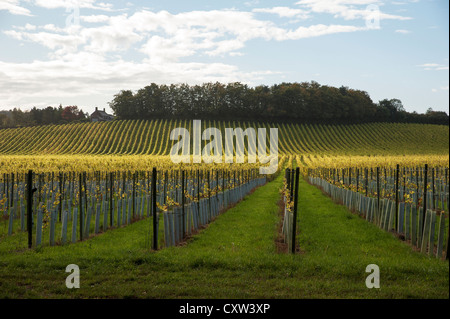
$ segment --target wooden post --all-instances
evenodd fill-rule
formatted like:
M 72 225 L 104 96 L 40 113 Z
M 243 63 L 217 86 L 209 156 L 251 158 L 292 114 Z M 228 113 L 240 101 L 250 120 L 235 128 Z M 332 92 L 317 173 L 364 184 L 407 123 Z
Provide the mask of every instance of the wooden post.
M 185 211 L 185 196 L 184 191 L 185 193 L 185 188 L 184 184 L 185 182 L 185 172 L 186 171 L 182 170 L 181 175 L 181 197 L 182 213 L 183 219 L 182 223 L 183 227 L 182 226 L 182 231 L 183 239 L 186 235 L 186 230 Z
M 225 179 L 225 170 L 222 170 L 222 188 L 223 204 L 224 209 L 225 207 L 225 186 L 226 188 Z
M 88 204 L 87 195 L 87 191 L 86 176 L 86 172 L 83 172 L 83 182 L 84 190 L 83 195 L 85 199 L 85 205 L 84 210 L 86 213 L 87 215 L 88 210 L 87 206 Z
M 395 209 L 395 226 L 397 229 L 398 232 L 398 219 L 399 201 L 399 173 L 400 167 L 399 169 L 399 164 L 396 165 L 396 169 L 395 190 L 395 200 L 396 204 Z
M 14 191 L 15 177 L 14 173 L 11 173 L 11 191 L 10 202 L 9 207 L 13 207 L 14 203 Z
M 368 197 L 368 168 L 365 168 L 365 196 Z
M 133 180 L 132 181 L 132 214 L 134 220 L 136 213 L 135 201 L 136 185 L 136 171 L 134 171 L 132 176 Z
M 406 200 L 405 201 L 406 189 L 406 169 L 407 168 L 403 167 L 403 196 L 402 201 L 405 202 Z
M 415 204 L 416 206 L 418 212 L 419 210 L 419 201 L 418 203 L 419 199 L 419 170 L 417 166 L 416 168 L 416 173 L 415 177 L 416 181 L 416 200 Z
M 216 183 L 216 194 L 218 198 L 219 188 L 219 175 L 218 170 L 215 171 Z
M 380 202 L 380 191 L 379 174 L 379 167 L 377 167 L 376 170 L 376 177 L 377 193 L 377 212 L 379 216 Z
M 109 207 L 110 223 L 110 227 L 113 227 L 113 172 L 110 172 L 109 177 L 109 186 L 110 190 L 109 193 Z
M 432 171 L 432 199 L 433 197 L 432 205 L 432 209 L 434 210 L 436 209 L 435 204 L 435 169 L 433 166 Z
M 168 180 L 168 173 L 166 170 L 164 173 L 164 177 L 163 194 L 163 201 L 165 205 L 166 203 L 166 197 L 168 196 L 166 196 Z
M 370 173 L 370 181 L 373 181 L 373 168 L 371 168 Z M 373 195 L 373 192 L 372 193 Z
M 293 216 L 293 221 L 292 246 L 291 244 L 292 253 L 295 254 L 296 244 L 296 230 L 297 218 L 298 198 L 299 177 L 299 167 L 297 167 L 295 173 L 295 188 Z
M 422 199 L 423 210 L 422 229 L 424 229 L 425 215 L 427 211 L 427 193 L 428 175 L 428 164 L 425 164 L 423 188 L 423 201 Z
M 293 200 L 294 190 L 294 183 L 295 173 L 294 169 L 290 169 L 290 197 L 291 201 Z
M 209 210 L 208 215 L 210 219 L 211 217 L 211 193 L 210 176 L 210 172 L 208 169 L 207 176 L 208 192 L 208 202 Z
M 122 172 L 122 189 L 121 193 L 124 194 L 125 194 L 125 182 L 126 176 L 125 172 Z M 150 184 L 149 185 L 150 187 Z
M 350 190 L 352 183 L 351 177 L 352 179 L 352 174 L 351 174 L 352 172 L 351 167 L 347 170 L 349 170 L 349 173 L 348 184 Z
M 450 233 L 450 226 L 448 229 L 447 243 L 446 250 L 446 260 L 449 260 L 449 245 L 450 241 L 449 243 Z M 448 207 L 450 198 L 449 194 L 447 194 L 447 212 L 449 212 L 450 211 Z M 443 217 L 445 213 L 442 213 L 442 215 Z
M 448 186 L 449 181 L 448 176 L 448 168 L 445 168 L 445 178 L 444 182 L 447 189 L 449 185 Z
M 197 197 L 198 205 L 199 207 L 200 199 L 200 172 L 201 171 L 197 170 Z
M 29 170 L 27 178 L 27 221 L 28 241 L 28 248 L 32 248 L 32 213 L 33 197 L 33 193 L 37 190 L 34 188 L 33 190 L 33 174 L 32 170 Z
M 152 173 L 152 190 L 151 188 L 152 195 L 152 202 L 153 230 L 153 248 L 154 250 L 158 250 L 158 227 L 157 218 L 158 218 L 156 210 L 156 184 L 157 172 L 155 167 L 154 166 Z
M 59 222 L 61 222 L 62 209 L 63 191 L 63 175 L 61 171 L 59 174 L 59 185 L 60 183 L 59 192 L 60 193 L 59 200 Z
M 83 239 L 83 219 L 82 200 L 82 173 L 79 173 L 79 225 L 80 237 L 80 241 L 84 240 Z
M 359 192 L 359 168 L 357 168 L 356 173 L 357 177 L 356 175 L 356 192 Z
M 38 188 L 37 186 L 38 190 L 38 203 L 40 203 L 42 201 L 41 196 L 42 192 L 41 181 L 41 175 L 39 172 L 37 175 Z M 7 192 L 8 190 L 8 180 L 7 182 Z M 7 180 L 8 178 L 9 174 L 8 176 L 7 174 Z
M 9 195 L 9 173 L 7 173 L 6 176 L 6 193 L 5 191 L 6 197 L 10 196 Z M 6 206 L 9 206 L 9 198 L 7 198 L 6 199 Z M 40 190 L 40 187 L 39 188 Z

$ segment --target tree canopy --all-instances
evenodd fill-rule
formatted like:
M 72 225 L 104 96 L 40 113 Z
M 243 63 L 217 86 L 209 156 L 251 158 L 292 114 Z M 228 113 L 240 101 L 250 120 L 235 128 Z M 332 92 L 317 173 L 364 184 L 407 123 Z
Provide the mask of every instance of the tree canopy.
M 19 108 L 14 108 L 13 110 L 0 112 L 0 128 L 13 127 L 28 126 L 52 124 L 63 124 L 76 121 L 86 121 L 88 118 L 88 114 L 83 113 L 83 111 L 76 106 L 65 106 L 59 105 L 59 107 L 55 107 L 49 106 L 43 109 L 39 109 L 35 107 L 28 111 L 23 111 Z
M 224 84 L 219 82 L 196 85 L 181 84 L 161 85 L 153 83 L 134 92 L 130 90 L 122 90 L 113 97 L 109 104 L 118 119 L 192 119 L 233 120 L 333 124 L 352 124 L 374 122 L 422 123 L 448 125 L 450 120 L 447 113 L 429 108 L 423 115 L 416 112 L 407 112 L 399 99 L 385 99 L 374 103 L 367 92 L 343 86 L 339 88 L 312 82 L 279 83 L 271 86 L 261 85 L 254 87 L 238 82 Z M 76 106 L 60 107 L 33 108 L 29 111 L 21 111 L 19 107 L 9 111 L 0 111 L 0 128 L 52 124 L 61 124 L 76 121 L 89 121 L 89 116 Z
M 406 111 L 399 99 L 387 99 L 374 103 L 367 92 L 342 86 L 338 88 L 313 82 L 283 83 L 270 86 L 262 85 L 253 87 L 237 82 L 225 84 L 217 82 L 191 86 L 186 84 L 159 85 L 152 83 L 134 93 L 129 90 L 123 90 L 116 94 L 109 104 L 117 117 L 121 119 L 180 118 L 187 119 L 205 119 L 273 121 L 308 123 L 342 124 L 372 122 L 405 122 L 443 124 L 448 125 L 448 115 L 444 112 L 429 112 L 425 114 L 410 113 Z

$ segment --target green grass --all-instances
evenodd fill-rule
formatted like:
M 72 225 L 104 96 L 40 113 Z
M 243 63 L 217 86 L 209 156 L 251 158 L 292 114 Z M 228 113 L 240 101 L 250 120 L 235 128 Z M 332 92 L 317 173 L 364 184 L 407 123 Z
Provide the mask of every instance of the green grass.
M 279 219 L 277 202 L 284 174 L 280 174 L 274 181 L 258 189 L 238 205 L 218 217 L 208 228 L 191 238 L 187 245 L 150 252 L 147 247 L 146 241 L 150 227 L 150 219 L 137 222 L 124 228 L 112 230 L 86 241 L 65 246 L 48 247 L 11 253 L 0 249 L 0 298 L 449 298 L 449 262 L 437 260 L 413 251 L 411 247 L 334 203 L 317 189 L 304 181 L 300 181 L 299 224 L 301 254 L 294 255 L 276 253 L 275 241 Z M 72 262 L 80 266 L 81 289 L 66 289 L 65 284 L 65 267 Z M 373 263 L 380 267 L 380 289 L 369 289 L 365 287 L 366 266 Z

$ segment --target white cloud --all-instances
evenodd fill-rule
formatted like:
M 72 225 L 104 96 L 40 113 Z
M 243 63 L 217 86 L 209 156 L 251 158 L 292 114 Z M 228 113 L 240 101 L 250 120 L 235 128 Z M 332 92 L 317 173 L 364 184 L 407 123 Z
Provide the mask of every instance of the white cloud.
M 295 9 L 287 7 L 275 7 L 271 8 L 257 8 L 252 10 L 253 12 L 262 13 L 267 13 L 276 14 L 280 16 L 281 17 L 290 17 L 290 18 L 294 17 L 302 19 L 306 19 L 310 17 L 308 13 L 304 10 L 299 9 Z
M 47 31 L 59 32 L 63 30 L 59 28 L 58 28 L 53 24 L 47 24 L 42 27 L 42 29 L 43 29 Z
M 64 8 L 68 9 L 77 8 L 95 9 L 97 10 L 112 11 L 112 5 L 103 2 L 99 2 L 96 0 L 33 0 L 34 4 L 37 6 L 49 9 Z
M 430 90 L 434 93 L 438 93 L 440 91 L 448 91 L 449 89 L 449 85 L 445 85 L 447 86 L 442 86 L 438 88 L 433 88 Z
M 291 39 L 291 40 L 321 36 L 330 34 L 341 33 L 353 32 L 366 30 L 366 27 L 349 26 L 343 25 L 326 25 L 318 24 L 320 25 L 315 25 L 308 27 L 300 27 L 293 31 L 288 32 L 285 37 L 281 37 L 280 40 Z
M 34 25 L 30 25 L 32 24 L 27 23 L 24 28 L 26 29 L 24 30 L 32 31 L 36 29 L 36 26 Z
M 20 41 L 23 40 L 22 33 L 23 32 L 19 32 L 14 30 L 5 30 L 7 31 L 3 31 L 3 33 L 12 38 Z
M 150 82 L 161 83 L 201 83 L 211 81 L 231 82 L 238 81 L 256 85 L 259 80 L 279 73 L 272 70 L 253 70 L 246 72 L 229 63 L 223 63 L 218 57 L 227 55 L 233 57 L 242 56 L 247 42 L 256 39 L 271 41 L 281 41 L 296 40 L 333 34 L 364 31 L 366 27 L 336 24 L 316 24 L 289 28 L 280 26 L 270 20 L 262 20 L 257 13 L 263 12 L 276 14 L 282 18 L 305 18 L 305 9 L 293 9 L 285 7 L 276 7 L 265 9 L 256 9 L 252 12 L 233 10 L 191 11 L 174 14 L 166 11 L 155 12 L 148 10 L 141 10 L 132 14 L 80 16 L 81 24 L 62 27 L 52 23 L 41 25 L 33 25 L 29 24 L 4 31 L 6 35 L 16 40 L 37 43 L 49 50 L 47 60 L 36 60 L 26 63 L 0 62 L 0 95 L 1 107 L 10 107 L 43 103 L 52 106 L 64 97 L 91 96 L 107 96 L 105 103 L 119 90 L 124 88 L 137 89 L 146 85 Z M 35 4 L 49 9 L 69 7 L 76 1 L 34 0 Z M 81 7 L 108 11 L 112 10 L 112 6 L 92 0 L 83 0 L 78 3 Z M 186 57 L 208 57 L 209 62 L 199 63 L 187 62 Z M 125 61 L 121 54 L 129 52 L 142 54 L 135 55 L 136 61 Z
M 379 4 L 379 1 L 369 0 L 301 0 L 295 3 L 305 8 L 314 13 L 326 13 L 334 15 L 335 18 L 342 18 L 346 20 L 365 19 L 372 19 L 374 12 L 367 6 L 371 5 L 375 5 Z M 377 16 L 381 19 L 408 20 L 413 19 L 410 17 L 399 16 L 385 13 L 379 10 Z
M 19 15 L 32 16 L 30 10 L 19 5 L 20 1 L 21 0 L 1 0 L 0 3 L 0 11 L 5 10 L 14 15 Z
M 295 40 L 337 33 L 361 31 L 366 28 L 347 25 L 327 25 L 319 24 L 306 27 L 302 26 L 295 29 L 287 29 L 276 26 L 272 21 L 257 20 L 251 12 L 229 10 L 195 11 L 176 14 L 172 14 L 166 11 L 154 12 L 144 10 L 129 16 L 125 14 L 107 17 L 103 15 L 82 16 L 81 20 L 91 22 L 98 22 L 104 24 L 89 27 L 73 25 L 68 28 L 59 28 L 52 24 L 39 27 L 46 32 L 12 31 L 5 31 L 6 34 L 17 39 L 25 39 L 36 42 L 53 50 L 57 49 L 56 54 L 62 54 L 80 49 L 89 52 L 101 52 L 105 53 L 126 50 L 142 41 L 139 51 L 146 54 L 152 61 L 176 61 L 181 58 L 199 54 L 214 56 L 229 54 L 245 47 L 246 42 L 253 39 L 276 40 L 276 41 Z
M 108 22 L 110 19 L 110 17 L 105 15 L 91 15 L 89 16 L 80 16 L 80 20 L 90 23 L 97 23 Z
M 422 68 L 425 70 L 431 70 L 438 71 L 445 70 L 449 70 L 449 66 L 448 65 L 444 65 L 436 63 L 424 63 L 426 64 L 417 65 L 417 66 Z
M 245 2 L 244 1 L 244 5 L 247 7 L 251 7 L 259 4 L 260 1 L 258 0 L 253 0 Z
M 20 4 L 24 2 L 26 3 L 34 5 L 42 8 L 51 9 L 63 8 L 68 9 L 80 8 L 108 11 L 113 11 L 113 5 L 95 0 L 21 0 L 0 0 L 0 11 L 5 10 L 14 15 L 19 15 L 32 16 L 30 10 Z
M 89 27 L 83 25 L 60 28 L 53 24 L 3 31 L 7 35 L 18 40 L 37 43 L 51 50 L 48 61 L 38 60 L 28 63 L 14 63 L 0 62 L 0 100 L 3 107 L 35 105 L 53 105 L 66 98 L 84 96 L 105 96 L 109 99 L 122 88 L 138 89 L 151 81 L 158 83 L 201 83 L 211 81 L 255 83 L 259 79 L 276 73 L 269 70 L 243 72 L 236 66 L 223 63 L 189 63 L 181 61 L 181 58 L 198 54 L 213 56 L 227 54 L 234 56 L 242 55 L 237 50 L 241 49 L 247 41 L 258 37 L 267 39 L 278 38 L 283 31 L 270 22 L 253 19 L 252 13 L 231 11 L 189 12 L 178 14 L 171 14 L 165 11 L 157 12 L 141 11 L 129 16 L 125 14 L 108 17 L 101 15 L 82 17 L 82 21 L 97 22 L 101 24 Z M 117 54 L 133 46 L 148 56 L 140 61 L 125 61 Z
M 109 24 L 91 28 L 83 28 L 80 33 L 83 40 L 86 43 L 85 50 L 93 52 L 103 52 L 105 53 L 113 51 L 123 51 L 128 49 L 133 44 L 142 40 L 143 36 L 135 31 L 132 25 L 128 24 L 126 15 L 122 15 L 111 18 Z
M 20 32 L 12 30 L 4 31 L 4 33 L 7 35 L 18 40 L 26 40 L 37 43 L 51 50 L 55 50 L 51 54 L 61 55 L 69 52 L 73 52 L 77 50 L 79 45 L 85 41 L 78 35 L 72 34 L 68 34 L 64 35 L 48 32 L 37 32 L 33 33 L 27 32 Z M 51 26 L 47 25 L 46 28 L 51 30 Z
M 402 29 L 397 29 L 399 30 L 395 30 L 396 33 L 407 34 L 411 33 L 411 31 Z
M 138 62 L 130 62 L 122 60 L 109 61 L 101 55 L 93 53 L 83 53 L 81 54 L 67 54 L 63 60 L 53 61 L 34 61 L 30 63 L 10 63 L 0 62 L 0 84 L 2 88 L 0 95 L 1 107 L 9 108 L 17 106 L 48 105 L 58 105 L 60 101 L 83 96 L 106 96 L 104 103 L 108 102 L 121 89 L 130 89 L 137 90 L 151 82 L 160 83 L 187 83 L 200 84 L 204 82 L 220 81 L 225 83 L 236 81 L 247 83 L 254 83 L 264 76 L 274 74 L 270 71 L 242 72 L 235 66 L 222 63 L 179 63 L 167 62 L 163 64 L 156 64 L 149 60 Z

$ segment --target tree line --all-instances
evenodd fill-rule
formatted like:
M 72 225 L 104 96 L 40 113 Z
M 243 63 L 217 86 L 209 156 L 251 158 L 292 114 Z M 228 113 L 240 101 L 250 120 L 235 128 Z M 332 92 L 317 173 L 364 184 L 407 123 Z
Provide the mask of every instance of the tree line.
M 338 88 L 313 82 L 283 83 L 270 86 L 264 85 L 253 87 L 237 82 L 225 84 L 217 82 L 198 85 L 179 84 L 165 85 L 151 84 L 134 92 L 130 90 L 123 90 L 116 94 L 109 104 L 117 119 L 191 119 L 236 120 L 330 124 L 350 124 L 376 122 L 424 123 L 449 125 L 449 117 L 445 112 L 433 111 L 431 107 L 425 113 L 407 112 L 399 99 L 384 99 L 375 104 L 367 92 L 343 86 Z M 84 112 L 76 106 L 60 106 L 58 107 L 48 107 L 41 109 L 35 107 L 28 111 L 23 111 L 18 108 L 7 111 L 0 111 L 0 128 L 55 124 L 63 124 L 78 121 L 89 121 L 89 114 Z
M 405 110 L 400 99 L 386 99 L 374 103 L 367 92 L 342 86 L 338 88 L 313 82 L 275 84 L 271 86 L 263 85 L 252 87 L 239 82 L 224 84 L 217 82 L 191 86 L 187 84 L 158 85 L 153 83 L 133 93 L 131 90 L 123 90 L 116 94 L 109 104 L 116 116 L 120 119 L 151 119 L 155 118 L 239 120 L 310 123 L 335 124 L 363 123 L 372 122 L 408 122 L 412 123 L 449 124 L 449 116 L 444 112 L 436 112 L 430 108 L 425 114 L 411 113 Z
M 14 108 L 13 110 L 5 111 L 0 111 L 0 128 L 7 128 L 54 124 L 65 124 L 73 122 L 79 122 L 88 121 L 89 115 L 77 107 L 79 106 L 65 106 L 59 105 L 59 107 L 55 107 L 49 106 L 43 109 L 39 109 L 35 107 L 28 111 L 23 111 L 19 108 Z

